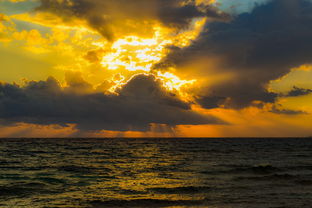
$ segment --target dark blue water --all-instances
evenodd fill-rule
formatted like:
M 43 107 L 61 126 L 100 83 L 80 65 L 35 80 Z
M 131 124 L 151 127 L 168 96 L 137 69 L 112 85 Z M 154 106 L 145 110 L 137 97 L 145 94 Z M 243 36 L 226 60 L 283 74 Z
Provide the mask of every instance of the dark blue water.
M 312 139 L 0 139 L 0 207 L 69 207 L 73 208 L 84 207 L 100 208 L 123 207 L 167 207 L 176 208 L 185 207 L 236 208 L 270 207 L 280 208 L 284 207 L 295 208 L 312 207 Z

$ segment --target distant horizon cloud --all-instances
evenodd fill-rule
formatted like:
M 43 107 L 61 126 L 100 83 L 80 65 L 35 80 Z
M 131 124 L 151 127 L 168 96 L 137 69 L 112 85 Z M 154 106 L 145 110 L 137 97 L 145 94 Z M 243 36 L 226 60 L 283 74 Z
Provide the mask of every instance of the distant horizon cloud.
M 160 83 L 151 75 L 142 75 L 136 76 L 120 89 L 118 95 L 111 94 L 109 95 L 94 91 L 83 93 L 82 87 L 89 87 L 84 81 L 76 82 L 63 89 L 52 76 L 45 81 L 31 81 L 23 87 L 12 84 L 0 84 L 0 119 L 4 119 L 6 124 L 23 122 L 32 124 L 47 125 L 56 124 L 62 126 L 66 126 L 69 124 L 75 124 L 78 129 L 84 131 L 110 130 L 123 131 L 150 131 L 150 124 L 164 124 L 173 127 L 177 125 L 223 124 L 226 122 L 213 116 L 205 115 L 192 111 L 189 103 L 180 100 L 174 95 L 167 92 L 162 88 Z M 80 88 L 79 94 L 72 88 Z

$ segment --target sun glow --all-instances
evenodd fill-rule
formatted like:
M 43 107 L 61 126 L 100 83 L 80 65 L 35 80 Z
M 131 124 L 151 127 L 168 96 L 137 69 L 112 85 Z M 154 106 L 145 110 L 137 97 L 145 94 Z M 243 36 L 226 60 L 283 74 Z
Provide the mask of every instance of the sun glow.
M 196 81 L 195 79 L 191 80 L 182 80 L 177 76 L 172 73 L 168 72 L 165 72 L 163 73 L 159 71 L 157 73 L 157 78 L 161 80 L 163 84 L 163 85 L 166 89 L 170 91 L 174 91 L 175 90 L 180 91 L 182 86 L 189 85 L 191 85 L 195 83 Z
M 177 91 L 179 95 L 182 100 L 190 100 L 191 98 L 185 91 L 185 90 L 181 88 L 185 87 L 189 87 L 193 85 L 194 85 L 197 80 L 196 79 L 190 80 L 183 80 L 177 76 L 172 73 L 168 72 L 164 72 L 157 71 L 157 72 L 146 73 L 146 72 L 142 73 L 138 73 L 134 75 L 130 78 L 129 79 L 125 79 L 125 77 L 120 74 L 117 74 L 110 82 L 114 84 L 108 89 L 108 92 L 114 94 L 118 94 L 118 89 L 120 89 L 130 81 L 134 76 L 141 75 L 145 75 L 147 76 L 152 74 L 155 78 L 156 80 L 160 82 L 163 88 L 170 92 L 177 93 Z
M 125 69 L 129 71 L 143 71 L 150 72 L 152 65 L 158 62 L 165 56 L 166 52 L 165 45 L 173 43 L 169 40 L 161 40 L 157 35 L 152 39 L 147 39 L 136 36 L 128 36 L 118 40 L 112 44 L 111 51 L 113 51 L 104 56 L 101 63 L 103 66 L 110 70 Z
M 119 39 L 112 43 L 108 53 L 103 56 L 101 62 L 102 66 L 110 70 L 124 69 L 130 71 L 141 71 L 150 72 L 153 65 L 157 63 L 169 53 L 167 46 L 172 45 L 182 48 L 190 45 L 193 40 L 198 36 L 202 29 L 206 21 L 206 18 L 200 18 L 193 21 L 192 26 L 187 30 L 177 33 L 172 31 L 167 28 L 159 27 L 161 26 L 154 27 L 154 34 L 152 38 L 144 38 L 137 36 L 129 36 L 123 37 Z
M 154 34 L 151 38 L 141 37 L 133 35 L 122 37 L 111 43 L 108 42 L 103 44 L 97 43 L 95 44 L 107 51 L 101 59 L 101 65 L 108 70 L 114 70 L 118 73 L 122 73 L 126 71 L 135 72 L 132 76 L 142 73 L 152 74 L 159 80 L 160 80 L 165 88 L 170 91 L 181 91 L 182 86 L 194 84 L 197 80 L 181 80 L 178 76 L 171 72 L 161 72 L 152 67 L 166 57 L 170 51 L 167 46 L 175 46 L 181 48 L 189 46 L 193 40 L 197 38 L 206 22 L 206 18 L 197 18 L 199 19 L 194 19 L 190 27 L 181 32 L 176 32 L 164 27 L 159 26 L 153 27 Z M 127 82 L 130 78 L 128 77 L 117 83 L 110 90 L 111 93 Z

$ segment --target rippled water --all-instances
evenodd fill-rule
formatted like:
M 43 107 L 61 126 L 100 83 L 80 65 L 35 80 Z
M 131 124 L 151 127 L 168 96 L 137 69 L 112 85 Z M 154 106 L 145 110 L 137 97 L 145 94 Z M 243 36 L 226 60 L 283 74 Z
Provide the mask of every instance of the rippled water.
M 0 139 L 0 207 L 78 207 L 102 208 L 121 207 L 137 207 L 141 208 L 156 207 L 202 207 L 215 208 L 286 207 L 293 208 L 312 207 L 312 139 L 184 139 L 179 139 Z

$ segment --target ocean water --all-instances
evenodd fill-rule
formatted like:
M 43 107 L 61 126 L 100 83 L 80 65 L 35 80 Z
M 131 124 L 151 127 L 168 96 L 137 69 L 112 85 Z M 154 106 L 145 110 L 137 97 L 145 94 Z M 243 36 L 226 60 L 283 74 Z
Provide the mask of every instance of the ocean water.
M 225 208 L 261 208 L 265 207 L 284 208 L 312 208 L 312 139 L 198 139 L 194 138 L 184 139 L 85 139 L 0 139 L 0 207 L 26 207 L 35 208 L 39 207 L 102 208 L 133 207 L 143 208 L 166 207 L 176 208 L 189 207 Z

